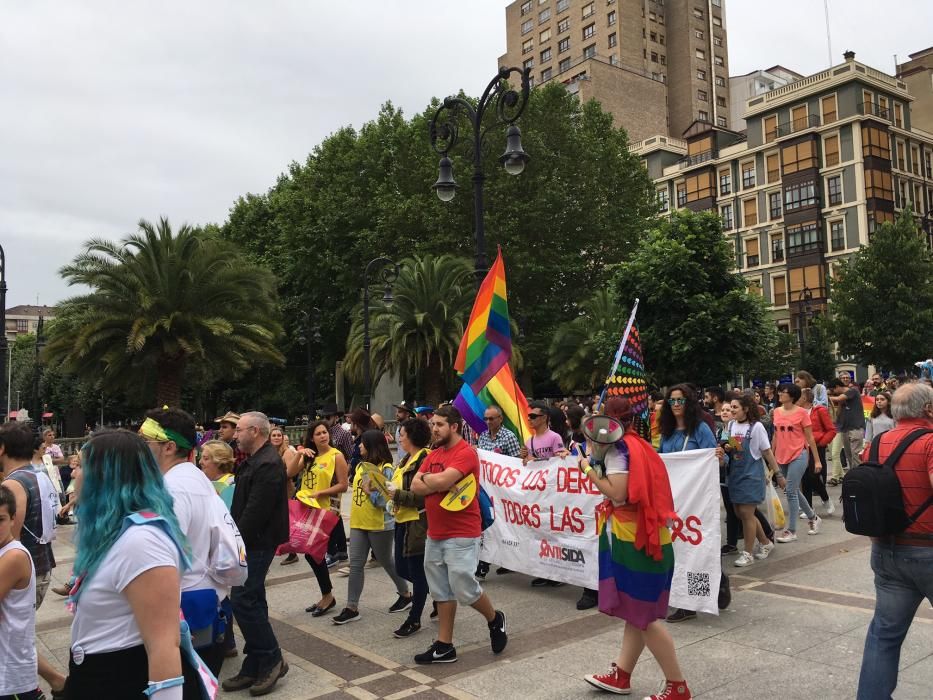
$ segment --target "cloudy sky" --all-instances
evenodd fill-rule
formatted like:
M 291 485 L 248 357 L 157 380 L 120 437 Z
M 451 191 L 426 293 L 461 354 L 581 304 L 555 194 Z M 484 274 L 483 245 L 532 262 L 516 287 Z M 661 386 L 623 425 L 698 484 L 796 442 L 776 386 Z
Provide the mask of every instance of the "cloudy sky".
M 168 216 L 174 224 L 222 222 L 239 194 L 266 191 L 292 160 L 303 160 L 312 147 L 341 125 L 367 122 L 387 99 L 411 113 L 422 110 L 431 98 L 460 90 L 476 95 L 495 72 L 497 58 L 505 51 L 504 0 L 262 0 L 85 0 L 81 2 L 4 0 L 0 5 L 0 240 L 7 254 L 8 306 L 36 302 L 53 304 L 71 293 L 56 274 L 92 235 L 116 239 L 134 230 L 138 219 Z M 829 65 L 822 3 L 816 0 L 726 0 L 731 73 L 740 74 L 779 63 L 808 75 Z M 854 49 L 859 60 L 891 73 L 895 58 L 930 46 L 933 6 L 931 0 L 887 0 L 883 14 L 892 21 L 870 21 L 880 14 L 876 0 L 830 0 L 832 51 L 837 64 L 844 49 Z

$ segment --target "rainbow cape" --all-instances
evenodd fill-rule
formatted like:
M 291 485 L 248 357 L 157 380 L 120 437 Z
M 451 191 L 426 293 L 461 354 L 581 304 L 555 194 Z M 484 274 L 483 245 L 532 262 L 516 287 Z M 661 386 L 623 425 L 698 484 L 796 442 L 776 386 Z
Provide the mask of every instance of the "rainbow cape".
M 495 262 L 480 286 L 464 336 L 459 347 L 454 366 L 464 383 L 454 403 L 469 425 L 479 434 L 487 429 L 482 415 L 488 406 L 496 405 L 502 410 L 505 427 L 514 432 L 522 443 L 531 432 L 527 417 L 529 409 L 527 400 L 519 388 L 509 365 L 512 349 L 504 263 L 500 247 Z

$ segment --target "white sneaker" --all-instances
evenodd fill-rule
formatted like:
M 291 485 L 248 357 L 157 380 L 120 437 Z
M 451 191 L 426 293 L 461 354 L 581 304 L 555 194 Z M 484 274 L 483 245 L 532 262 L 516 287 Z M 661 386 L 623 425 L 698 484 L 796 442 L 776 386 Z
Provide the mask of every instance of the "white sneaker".
M 815 516 L 815 519 L 809 521 L 809 526 L 808 535 L 816 535 L 820 533 L 821 520 L 819 516 Z
M 799 515 L 799 518 L 802 519 L 806 519 L 807 517 L 805 513 L 801 511 Z
M 775 546 L 772 542 L 765 545 L 761 545 L 760 543 L 756 543 L 754 555 L 754 559 L 762 560 L 766 559 L 774 548 Z
M 739 567 L 746 567 L 755 562 L 753 556 L 746 551 L 742 551 L 739 555 L 734 562 L 734 566 Z
M 835 505 L 831 497 L 830 499 L 823 504 L 825 509 L 825 515 L 833 515 L 836 509 Z
M 784 530 L 783 533 L 775 538 L 777 543 L 788 543 L 797 541 L 797 534 L 788 530 Z

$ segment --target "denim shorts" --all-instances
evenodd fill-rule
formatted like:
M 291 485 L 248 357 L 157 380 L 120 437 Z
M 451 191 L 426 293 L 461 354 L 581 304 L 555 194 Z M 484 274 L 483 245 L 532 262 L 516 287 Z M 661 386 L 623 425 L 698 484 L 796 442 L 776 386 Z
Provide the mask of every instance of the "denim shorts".
M 472 605 L 480 598 L 483 592 L 474 574 L 478 566 L 481 538 L 453 538 L 442 540 L 425 539 L 424 570 L 432 598 L 438 602 L 456 601 L 465 605 Z

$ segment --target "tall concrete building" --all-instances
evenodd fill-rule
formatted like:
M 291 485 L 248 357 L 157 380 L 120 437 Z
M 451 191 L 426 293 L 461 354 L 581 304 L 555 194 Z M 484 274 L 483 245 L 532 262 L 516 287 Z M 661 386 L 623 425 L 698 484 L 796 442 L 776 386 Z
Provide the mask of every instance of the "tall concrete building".
M 924 50 L 909 55 L 909 61 L 897 66 L 898 76 L 907 86 L 908 91 L 914 96 L 915 100 L 911 106 L 913 125 L 933 134 L 933 46 Z
M 658 133 L 679 136 L 697 119 L 722 128 L 730 128 L 730 102 L 726 32 L 722 0 L 516 0 L 506 7 L 507 52 L 499 58 L 499 66 L 530 67 L 534 86 L 554 80 L 562 82 L 583 101 L 596 98 L 615 118 L 616 124 L 625 128 L 633 142 Z
M 762 70 L 756 70 L 742 76 L 731 76 L 729 80 L 731 101 L 729 122 L 733 131 L 741 131 L 745 129 L 744 111 L 747 100 L 803 78 L 804 76 L 777 64 L 770 68 Z

